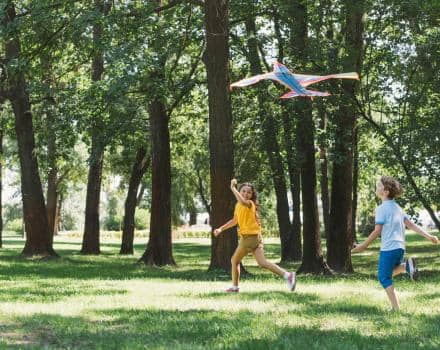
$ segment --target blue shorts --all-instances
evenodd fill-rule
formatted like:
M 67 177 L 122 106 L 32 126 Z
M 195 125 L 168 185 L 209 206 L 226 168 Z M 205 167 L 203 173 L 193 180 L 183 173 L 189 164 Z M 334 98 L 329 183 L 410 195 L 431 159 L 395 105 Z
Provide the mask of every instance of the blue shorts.
M 404 249 L 398 248 L 400 249 L 396 249 L 388 251 L 380 251 L 379 261 L 378 268 L 378 279 L 381 284 L 383 288 L 387 288 L 393 284 L 392 279 L 393 272 L 394 268 L 403 263 Z

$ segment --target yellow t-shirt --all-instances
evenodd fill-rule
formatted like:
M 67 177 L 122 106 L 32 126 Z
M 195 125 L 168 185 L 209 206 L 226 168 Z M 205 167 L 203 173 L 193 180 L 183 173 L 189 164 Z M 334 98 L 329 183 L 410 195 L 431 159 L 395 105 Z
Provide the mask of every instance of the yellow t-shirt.
M 239 202 L 238 201 L 235 207 L 234 216 L 236 218 L 238 226 L 238 235 L 253 235 L 261 233 L 261 226 L 257 220 L 257 216 L 255 204 L 251 200 L 251 207 L 247 207 Z

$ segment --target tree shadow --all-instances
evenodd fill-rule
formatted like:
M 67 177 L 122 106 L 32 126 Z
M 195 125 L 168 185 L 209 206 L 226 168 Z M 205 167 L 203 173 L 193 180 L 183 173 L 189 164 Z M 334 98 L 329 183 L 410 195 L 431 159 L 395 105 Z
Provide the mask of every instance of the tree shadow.
M 233 313 L 214 310 L 168 310 L 116 308 L 92 312 L 90 317 L 77 317 L 46 314 L 37 314 L 15 318 L 13 327 L 20 330 L 22 336 L 27 335 L 28 348 L 109 349 L 248 349 L 395 349 L 438 348 L 439 341 L 438 328 L 440 321 L 439 315 L 427 316 L 412 316 L 410 326 L 407 322 L 409 315 L 403 314 L 390 315 L 374 307 L 344 307 L 340 304 L 330 311 L 336 314 L 347 313 L 361 318 L 356 322 L 339 328 L 328 320 L 307 325 L 298 325 L 292 324 L 280 326 L 274 321 L 272 312 L 266 313 L 252 312 L 243 310 Z M 364 317 L 373 315 L 376 333 L 363 332 L 362 325 Z M 18 336 L 13 338 L 4 337 L 4 342 L 12 349 L 25 348 L 19 344 L 20 340 Z M 308 319 L 310 310 L 304 310 L 298 317 Z M 379 330 L 394 327 L 386 336 Z M 320 310 L 323 315 L 328 314 L 329 310 Z M 0 325 L 0 332 L 4 333 L 3 329 Z

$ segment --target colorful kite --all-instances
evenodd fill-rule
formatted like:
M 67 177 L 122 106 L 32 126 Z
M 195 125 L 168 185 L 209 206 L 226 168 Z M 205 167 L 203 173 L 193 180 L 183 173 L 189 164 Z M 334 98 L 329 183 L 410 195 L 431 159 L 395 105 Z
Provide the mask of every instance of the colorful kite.
M 258 75 L 245 79 L 241 80 L 230 85 L 231 89 L 234 87 L 243 87 L 254 84 L 262 80 L 268 79 L 276 81 L 284 85 L 291 90 L 291 91 L 281 96 L 281 98 L 290 98 L 300 96 L 312 97 L 317 96 L 329 96 L 330 93 L 304 89 L 306 87 L 317 82 L 333 78 L 352 79 L 359 79 L 358 74 L 354 72 L 348 73 L 344 73 L 321 76 L 312 75 L 294 74 L 289 71 L 285 65 L 275 61 L 273 71 L 269 73 Z

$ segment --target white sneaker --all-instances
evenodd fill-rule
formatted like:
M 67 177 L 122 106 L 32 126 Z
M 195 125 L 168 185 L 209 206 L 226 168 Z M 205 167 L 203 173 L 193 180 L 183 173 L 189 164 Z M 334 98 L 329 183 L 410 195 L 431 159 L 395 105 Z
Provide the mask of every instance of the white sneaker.
M 417 268 L 417 266 L 416 259 L 413 257 L 411 257 L 407 259 L 406 264 L 406 269 L 411 279 L 411 280 L 415 281 L 419 279 L 419 272 Z
M 286 283 L 287 281 L 287 286 L 289 290 L 290 291 L 294 291 L 296 286 L 296 273 L 294 272 L 290 272 L 287 278 Z

